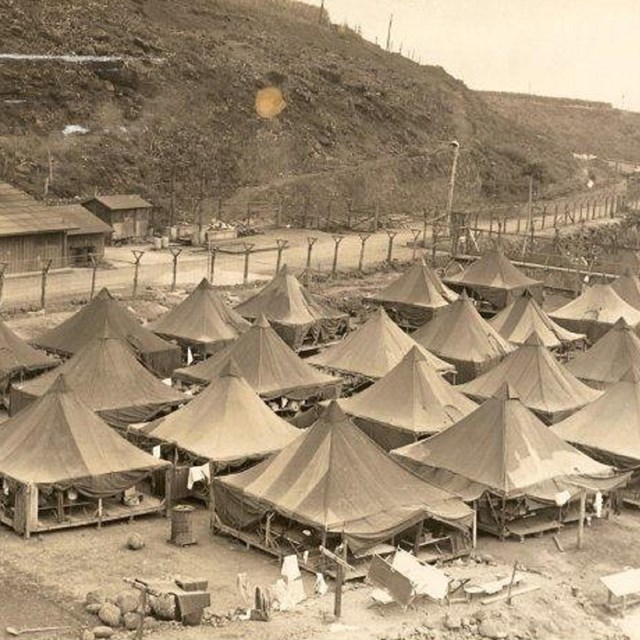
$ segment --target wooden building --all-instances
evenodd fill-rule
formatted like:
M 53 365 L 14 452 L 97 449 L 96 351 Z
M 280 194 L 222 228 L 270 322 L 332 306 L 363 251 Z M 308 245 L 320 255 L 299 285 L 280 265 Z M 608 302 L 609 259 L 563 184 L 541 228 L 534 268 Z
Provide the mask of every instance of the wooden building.
M 111 235 L 112 231 L 110 227 L 80 205 L 69 205 L 53 206 L 37 200 L 26 193 L 8 184 L 0 182 L 0 262 L 6 263 L 6 273 L 22 273 L 38 271 L 51 262 L 50 267 L 54 269 L 70 266 L 82 266 L 89 261 L 88 252 L 91 251 L 101 258 L 104 252 L 105 238 Z
M 99 261 L 104 257 L 105 243 L 111 238 L 113 230 L 110 226 L 80 204 L 57 206 L 66 222 L 73 223 L 74 227 L 67 231 L 67 240 L 68 262 L 69 266 L 87 266 L 91 264 L 91 255 Z
M 97 196 L 85 203 L 85 207 L 113 228 L 113 240 L 120 240 L 146 237 L 149 227 L 152 205 L 137 195 L 112 195 L 110 196 Z

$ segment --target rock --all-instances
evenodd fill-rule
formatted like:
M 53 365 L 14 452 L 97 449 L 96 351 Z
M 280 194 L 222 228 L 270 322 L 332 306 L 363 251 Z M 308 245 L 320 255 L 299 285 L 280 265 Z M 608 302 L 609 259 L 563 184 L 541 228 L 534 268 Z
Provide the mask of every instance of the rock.
M 116 598 L 116 603 L 122 614 L 133 612 L 137 610 L 140 604 L 140 595 L 138 591 L 131 589 L 130 590 L 126 590 L 119 593 Z
M 459 630 L 462 626 L 462 622 L 460 616 L 453 613 L 448 613 L 445 618 L 444 623 L 445 628 L 452 630 Z
M 481 622 L 487 618 L 487 613 L 485 610 L 479 609 L 473 613 L 473 617 L 477 622 Z
M 157 620 L 151 616 L 146 616 L 144 619 L 143 627 L 148 630 L 152 630 L 158 627 L 159 624 Z
M 156 597 L 150 600 L 151 609 L 155 617 L 161 620 L 175 620 L 175 602 L 174 597 L 168 594 L 165 594 L 158 597 Z
M 121 622 L 121 611 L 119 607 L 111 603 L 106 602 L 102 605 L 98 613 L 99 619 L 106 625 L 113 628 L 119 627 Z M 104 636 L 96 636 L 100 638 Z
M 484 638 L 488 638 L 492 640 L 498 640 L 506 638 L 508 634 L 506 632 L 500 631 L 495 623 L 488 619 L 484 619 L 481 623 L 478 630 L 479 635 Z
M 494 556 L 490 554 L 483 554 L 480 556 L 482 561 L 486 564 L 491 566 L 495 566 L 497 563 Z
M 145 546 L 145 542 L 143 537 L 139 534 L 134 532 L 128 536 L 126 545 L 128 549 L 136 551 L 141 549 Z
M 95 635 L 92 631 L 88 629 L 84 629 L 81 633 L 80 638 L 80 640 L 95 640 Z
M 139 613 L 130 612 L 123 615 L 123 623 L 126 629 L 131 630 L 135 630 L 138 628 L 141 617 Z
M 94 615 L 97 615 L 102 605 L 103 604 L 97 603 L 86 604 L 86 611 Z
M 106 601 L 106 597 L 104 593 L 100 590 L 92 590 L 87 593 L 85 599 L 86 604 L 102 604 Z
M 113 629 L 107 626 L 99 626 L 93 628 L 91 632 L 96 639 L 103 638 L 110 638 L 114 633 Z

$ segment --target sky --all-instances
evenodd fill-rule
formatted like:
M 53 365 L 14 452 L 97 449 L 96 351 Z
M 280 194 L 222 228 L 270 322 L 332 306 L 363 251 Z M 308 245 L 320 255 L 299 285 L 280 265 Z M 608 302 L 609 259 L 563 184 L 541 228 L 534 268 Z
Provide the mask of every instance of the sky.
M 360 28 L 363 36 L 385 46 L 389 19 L 393 13 L 391 38 L 393 51 L 412 52 L 425 64 L 438 65 L 473 89 L 507 91 L 604 101 L 617 107 L 640 111 L 640 0 L 323 0 L 333 23 L 345 23 L 354 28 Z M 303 0 L 318 7 L 322 0 Z

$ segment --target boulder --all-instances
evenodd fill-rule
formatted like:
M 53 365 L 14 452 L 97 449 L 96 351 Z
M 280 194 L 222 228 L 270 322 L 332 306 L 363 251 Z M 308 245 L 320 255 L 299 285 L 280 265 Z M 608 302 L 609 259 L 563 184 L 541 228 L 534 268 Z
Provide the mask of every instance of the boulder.
M 95 640 L 95 635 L 92 630 L 87 629 L 85 629 L 81 631 L 80 640 Z
M 150 616 L 146 616 L 144 619 L 143 625 L 144 629 L 148 630 L 152 630 L 158 627 L 159 623 L 154 617 Z
M 108 626 L 99 626 L 93 628 L 91 632 L 96 639 L 109 638 L 113 635 L 114 632 L 113 629 Z
M 174 597 L 168 594 L 163 594 L 163 595 L 150 599 L 151 610 L 156 618 L 167 621 L 175 619 L 176 611 L 175 601 Z
M 119 593 L 116 597 L 116 603 L 122 614 L 133 612 L 137 610 L 140 604 L 140 593 L 136 590 L 131 589 L 129 590 L 125 590 Z
M 86 604 L 86 611 L 91 614 L 96 615 L 97 615 L 102 605 L 103 604 L 97 603 Z
M 508 634 L 505 632 L 499 629 L 495 622 L 489 619 L 484 619 L 480 624 L 478 630 L 479 635 L 484 638 L 487 638 L 491 640 L 498 640 L 506 638 Z
M 452 613 L 448 613 L 445 618 L 444 623 L 445 628 L 451 630 L 459 630 L 462 626 L 462 621 L 459 615 Z
M 128 536 L 126 545 L 128 549 L 136 551 L 142 549 L 145 545 L 144 539 L 139 533 L 133 533 Z
M 111 603 L 107 602 L 103 604 L 98 612 L 99 619 L 106 625 L 113 628 L 119 627 L 121 622 L 121 611 L 119 607 Z
M 85 600 L 86 604 L 103 604 L 106 600 L 105 593 L 98 589 L 99 590 L 95 590 L 89 591 L 86 595 Z
M 132 612 L 123 614 L 123 621 L 124 627 L 128 630 L 135 630 L 138 628 L 141 618 L 140 614 Z

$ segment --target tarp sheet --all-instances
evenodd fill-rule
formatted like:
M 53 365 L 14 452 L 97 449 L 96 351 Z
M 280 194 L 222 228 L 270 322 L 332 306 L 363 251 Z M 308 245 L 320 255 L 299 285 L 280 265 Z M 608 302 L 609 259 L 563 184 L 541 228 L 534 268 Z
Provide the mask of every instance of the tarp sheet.
M 255 391 L 264 398 L 273 398 L 285 396 L 295 399 L 303 399 L 318 395 L 325 397 L 336 397 L 340 387 L 341 380 L 316 370 L 304 361 L 283 342 L 270 326 L 267 320 L 262 315 L 253 326 L 238 339 L 204 361 L 192 366 L 179 369 L 174 372 L 174 379 L 190 383 L 206 384 L 219 377 L 231 358 L 236 362 L 243 376 Z
M 254 526 L 267 511 L 275 511 L 300 523 L 332 533 L 345 534 L 353 551 L 387 539 L 415 523 L 429 517 L 463 528 L 472 523 L 472 513 L 460 499 L 421 480 L 393 460 L 358 429 L 334 401 L 306 433 L 273 457 L 244 472 L 215 479 L 216 509 L 221 519 L 239 529 Z
M 73 486 L 85 494 L 97 497 L 112 495 L 132 486 L 155 470 L 168 466 L 167 462 L 158 460 L 129 443 L 104 422 L 70 390 L 63 377 L 59 376 L 47 393 L 23 411 L 0 425 L 0 475 L 7 476 L 21 483 L 61 487 Z
M 567 369 L 580 379 L 597 388 L 604 388 L 616 382 L 632 367 L 640 367 L 640 339 L 624 319 L 620 319 L 614 326 L 587 351 L 578 353 L 567 365 Z
M 609 284 L 594 284 L 584 290 L 580 296 L 558 309 L 549 314 L 552 319 L 568 330 L 586 334 L 590 341 L 594 342 L 604 335 L 621 317 L 632 327 L 637 331 L 640 324 L 640 310 L 636 309 L 623 300 Z
M 0 391 L 4 391 L 11 380 L 18 376 L 29 373 L 37 373 L 57 366 L 58 362 L 44 353 L 35 349 L 18 337 L 4 322 L 0 319 Z
M 503 308 L 509 304 L 526 290 L 530 291 L 537 301 L 542 302 L 543 283 L 528 277 L 512 264 L 502 251 L 496 249 L 486 253 L 460 273 L 444 279 L 445 283 L 457 289 L 467 289 L 474 292 L 480 297 L 498 308 Z
M 599 399 L 553 427 L 552 431 L 561 438 L 579 447 L 602 452 L 610 459 L 616 459 L 616 466 L 626 467 L 630 464 L 640 465 L 640 368 L 632 367 L 618 382 L 609 387 Z
M 586 339 L 586 335 L 569 331 L 553 321 L 543 310 L 528 290 L 506 307 L 489 320 L 489 324 L 506 340 L 512 344 L 523 345 L 533 331 L 539 336 L 546 347 L 552 349 L 581 342 Z
M 250 324 L 228 305 L 216 291 L 205 277 L 199 284 L 185 299 L 148 327 L 155 333 L 167 339 L 172 339 L 185 346 L 203 346 L 209 348 L 232 341 L 249 328 Z
M 503 338 L 480 315 L 467 295 L 463 294 L 458 300 L 442 310 L 431 320 L 412 334 L 412 338 L 419 344 L 440 358 L 455 365 L 458 375 L 457 380 L 461 383 L 473 378 L 483 371 L 491 367 L 516 348 Z
M 302 347 L 305 342 L 319 343 L 328 342 L 336 339 L 348 330 L 349 322 L 348 315 L 333 308 L 309 292 L 288 269 L 285 264 L 276 275 L 263 289 L 235 308 L 240 315 L 250 320 L 255 320 L 263 314 L 274 329 L 285 341 L 289 346 L 296 350 Z
M 101 290 L 91 302 L 58 326 L 46 332 L 34 341 L 35 346 L 70 357 L 93 338 L 102 335 L 104 328 L 107 324 L 119 337 L 129 343 L 146 366 L 160 377 L 168 377 L 174 369 L 180 366 L 181 360 L 180 346 L 168 343 L 140 324 L 132 314 L 113 298 L 106 288 Z
M 556 360 L 543 344 L 541 338 L 533 332 L 526 342 L 497 365 L 477 378 L 457 388 L 474 400 L 483 401 L 495 395 L 506 382 L 512 386 L 525 406 L 539 415 L 545 421 L 554 422 L 567 416 L 597 399 L 602 393 L 581 382 L 568 370 Z
M 148 421 L 163 411 L 187 402 L 189 398 L 161 381 L 138 362 L 128 343 L 124 342 L 106 325 L 101 336 L 91 340 L 57 369 L 24 383 L 12 387 L 10 394 L 10 411 L 13 416 L 48 391 L 60 374 L 64 374 L 69 387 L 73 389 L 81 400 L 110 424 L 118 426 Z
M 476 499 L 486 491 L 508 498 L 530 496 L 538 500 L 553 501 L 557 493 L 565 489 L 574 494 L 577 486 L 610 488 L 620 483 L 621 479 L 614 469 L 594 461 L 558 437 L 520 402 L 516 392 L 508 385 L 504 385 L 497 394 L 471 414 L 448 429 L 430 438 L 394 451 L 393 455 L 429 480 L 450 491 L 457 492 L 468 500 Z
M 405 432 L 403 437 L 413 439 L 438 432 L 453 424 L 476 409 L 477 405 L 445 380 L 429 364 L 419 348 L 415 346 L 408 353 L 390 372 L 366 389 L 348 398 L 340 399 L 339 404 L 346 413 L 356 418 L 356 424 L 361 427 L 361 420 L 377 423 L 386 431 Z M 372 424 L 363 430 L 371 436 L 375 436 Z M 376 437 L 372 437 L 385 449 L 392 448 L 387 446 Z
M 331 370 L 349 373 L 374 379 L 381 378 L 397 365 L 412 348 L 418 346 L 422 354 L 432 367 L 440 372 L 454 371 L 454 366 L 436 357 L 424 347 L 419 346 L 413 338 L 405 333 L 391 320 L 383 309 L 379 308 L 365 323 L 340 342 L 311 357 L 307 361 L 317 366 Z
M 303 432 L 277 416 L 263 401 L 242 377 L 237 366 L 232 360 L 223 371 L 217 381 L 207 387 L 183 408 L 153 422 L 143 428 L 144 433 L 163 441 L 173 443 L 181 449 L 197 457 L 214 461 L 218 470 L 242 464 L 249 460 L 260 459 L 283 448 Z

